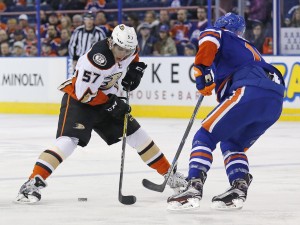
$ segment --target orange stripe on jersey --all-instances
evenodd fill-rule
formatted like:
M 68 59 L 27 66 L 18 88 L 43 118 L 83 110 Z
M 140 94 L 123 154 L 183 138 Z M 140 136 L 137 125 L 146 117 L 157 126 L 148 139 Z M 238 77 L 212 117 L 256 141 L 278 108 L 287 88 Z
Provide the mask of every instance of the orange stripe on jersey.
M 162 157 L 156 162 L 152 164 L 151 165 L 150 167 L 156 170 L 159 174 L 163 175 L 167 173 L 169 168 L 170 168 L 170 165 L 168 161 L 164 155 L 163 157 Z
M 67 103 L 65 112 L 63 121 L 62 126 L 61 132 L 60 136 L 62 136 L 65 124 L 67 116 L 69 105 L 70 99 L 70 95 L 68 95 Z
M 85 102 L 84 99 L 88 99 L 90 96 L 88 95 L 94 95 L 94 93 L 92 93 L 90 89 L 87 89 L 83 95 L 84 96 L 80 99 L 77 98 L 75 91 L 75 84 L 77 80 L 77 74 L 70 80 L 72 81 L 68 80 L 62 84 L 59 88 L 62 91 L 66 93 L 74 99 L 93 106 L 102 104 L 108 101 L 108 97 L 100 90 L 99 89 L 95 97 L 91 98 L 91 100 Z
M 206 31 L 208 32 L 204 32 L 200 35 L 199 39 L 200 39 L 206 36 L 211 35 L 219 39 L 220 39 L 220 34 L 216 32 L 210 31 Z
M 235 156 L 229 157 L 226 161 L 225 159 L 224 164 L 227 165 L 229 161 L 233 160 L 231 159 L 241 158 L 246 159 L 244 160 L 248 161 L 247 157 L 244 155 L 233 155 Z
M 197 156 L 209 158 L 211 160 L 213 160 L 213 158 L 211 154 L 200 152 L 195 152 L 191 154 L 191 157 L 196 157 Z
M 260 56 L 251 45 L 246 42 L 245 43 L 245 47 L 251 51 L 254 57 L 254 60 L 257 61 L 261 61 L 261 57 Z
M 208 131 L 210 131 L 211 126 L 219 117 L 223 112 L 235 102 L 236 102 L 239 97 L 240 97 L 242 90 L 242 88 L 238 88 L 240 89 L 237 89 L 234 95 L 229 99 L 224 102 L 224 104 L 223 104 L 207 118 L 208 119 L 203 121 L 202 127 Z
M 75 85 L 77 78 L 78 71 L 76 71 L 76 76 L 72 77 L 71 81 L 69 80 L 68 80 L 61 85 L 60 85 L 59 89 L 64 92 L 71 96 L 73 99 L 78 100 L 76 95 L 75 92 Z
M 218 49 L 216 44 L 210 41 L 206 41 L 201 44 L 200 43 L 199 49 L 196 55 L 195 60 L 195 65 L 201 65 L 201 64 L 205 66 L 211 66 L 212 64 Z

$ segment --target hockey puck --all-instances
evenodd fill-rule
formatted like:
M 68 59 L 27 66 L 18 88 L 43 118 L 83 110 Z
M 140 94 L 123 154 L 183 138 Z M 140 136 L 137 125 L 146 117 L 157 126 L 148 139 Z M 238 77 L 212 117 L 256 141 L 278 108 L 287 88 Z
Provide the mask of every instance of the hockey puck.
M 82 202 L 86 202 L 87 200 L 87 198 L 78 198 L 78 201 Z

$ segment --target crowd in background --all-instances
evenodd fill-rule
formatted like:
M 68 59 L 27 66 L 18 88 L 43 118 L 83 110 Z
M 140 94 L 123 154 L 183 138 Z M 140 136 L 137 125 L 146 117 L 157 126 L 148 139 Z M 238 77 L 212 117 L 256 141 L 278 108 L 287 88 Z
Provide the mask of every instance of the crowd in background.
M 131 0 L 127 0 L 123 1 L 123 8 L 136 6 L 150 7 L 149 2 L 151 2 L 151 7 L 159 6 L 162 8 L 156 11 L 150 10 L 146 10 L 142 12 L 129 12 L 123 13 L 123 17 L 124 23 L 135 28 L 137 33 L 141 56 L 194 56 L 197 51 L 197 42 L 200 32 L 204 30 L 208 25 L 207 16 L 207 1 L 203 0 L 163 0 L 159 1 Z M 71 0 L 55 1 L 41 0 L 42 8 L 40 12 L 41 56 L 70 56 L 70 50 L 69 43 L 75 30 L 87 26 L 85 13 L 57 13 L 56 10 L 82 10 L 82 12 L 89 11 L 93 16 L 88 18 L 92 21 L 92 26 L 100 28 L 107 37 L 111 35 L 112 30 L 117 24 L 117 18 L 116 14 L 110 13 L 106 13 L 105 9 L 117 7 L 117 1 L 93 0 Z M 37 25 L 34 14 L 21 13 L 17 16 L 1 16 L 0 29 L 0 56 L 7 57 L 13 56 L 17 57 L 38 55 L 37 36 Z M 244 37 L 255 45 L 262 54 L 273 54 L 273 25 L 272 0 L 248 0 L 245 4 L 244 14 L 247 26 Z M 300 27 L 300 0 L 291 0 L 289 1 L 284 1 L 286 12 L 282 12 L 282 26 L 287 27 Z M 10 12 L 21 11 L 26 12 L 31 9 L 34 12 L 34 0 L 0 0 L 0 12 Z M 237 12 L 237 0 L 221 1 L 220 7 L 227 12 Z M 181 8 L 183 6 L 194 6 L 194 8 L 188 10 Z

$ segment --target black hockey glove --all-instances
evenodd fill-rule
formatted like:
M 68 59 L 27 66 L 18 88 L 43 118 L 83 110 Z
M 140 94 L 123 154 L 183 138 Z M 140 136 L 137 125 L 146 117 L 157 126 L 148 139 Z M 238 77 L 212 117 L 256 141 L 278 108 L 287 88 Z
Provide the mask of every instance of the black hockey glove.
M 109 100 L 105 103 L 104 108 L 113 118 L 120 119 L 120 120 L 123 119 L 126 113 L 130 113 L 131 111 L 131 107 L 122 100 L 115 95 L 113 94 L 108 94 Z
M 133 62 L 128 66 L 128 70 L 126 74 L 121 83 L 125 91 L 132 91 L 136 89 L 140 83 L 142 77 L 147 66 L 144 62 Z

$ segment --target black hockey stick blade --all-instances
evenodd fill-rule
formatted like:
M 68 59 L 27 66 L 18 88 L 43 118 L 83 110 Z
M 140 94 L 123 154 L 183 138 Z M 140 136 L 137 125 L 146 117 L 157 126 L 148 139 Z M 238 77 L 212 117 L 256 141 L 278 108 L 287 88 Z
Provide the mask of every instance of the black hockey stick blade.
M 127 205 L 131 205 L 135 203 L 136 201 L 136 197 L 132 195 L 126 196 L 125 196 L 121 194 L 119 194 L 119 201 L 123 204 Z
M 194 109 L 193 113 L 191 117 L 188 125 L 185 131 L 182 139 L 179 146 L 175 156 L 172 163 L 171 168 L 168 172 L 163 183 L 161 184 L 156 184 L 144 178 L 142 182 L 144 187 L 151 190 L 159 192 L 163 192 L 165 188 L 169 178 L 172 172 L 177 165 L 177 162 L 182 150 L 184 145 L 192 126 L 198 111 L 201 104 L 203 100 L 204 96 L 202 95 L 201 94 Z
M 142 182 L 143 186 L 153 191 L 162 192 L 163 192 L 166 186 L 167 180 L 166 180 L 161 184 L 156 184 L 146 179 L 143 179 Z

